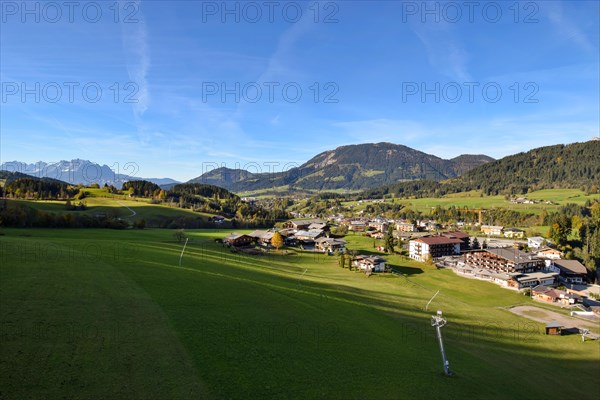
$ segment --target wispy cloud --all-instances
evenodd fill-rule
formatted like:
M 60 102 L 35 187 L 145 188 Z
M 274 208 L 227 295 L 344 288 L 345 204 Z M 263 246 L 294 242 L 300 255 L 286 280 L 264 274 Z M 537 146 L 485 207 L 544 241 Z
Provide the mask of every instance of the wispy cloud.
M 468 54 L 457 36 L 455 24 L 449 22 L 441 21 L 437 23 L 429 23 L 418 21 L 414 21 L 409 26 L 423 45 L 425 49 L 430 65 L 436 69 L 441 73 L 457 81 L 473 81 L 468 70 Z
M 406 144 L 422 138 L 427 133 L 427 129 L 420 122 L 409 120 L 402 120 L 381 118 L 381 119 L 346 121 L 333 123 L 332 127 L 342 131 L 342 136 L 347 138 L 352 142 L 377 142 L 386 141 L 401 144 Z
M 582 49 L 588 52 L 598 52 L 598 46 L 594 44 L 582 29 L 573 21 L 569 18 L 561 2 L 555 1 L 550 1 L 545 3 L 543 8 L 546 12 L 550 21 L 560 34 L 564 40 L 572 42 L 576 44 Z M 589 4 L 593 7 L 591 12 L 597 12 L 596 8 L 597 4 L 593 5 L 591 1 Z
M 133 107 L 136 118 L 141 117 L 148 108 L 150 97 L 148 86 L 147 75 L 150 65 L 150 58 L 147 37 L 147 32 L 145 20 L 141 11 L 141 0 L 135 0 L 133 3 L 138 11 L 135 15 L 136 22 L 122 22 L 122 33 L 123 45 L 126 55 L 127 68 L 129 77 L 137 86 L 138 93 L 134 96 L 138 103 L 133 103 Z

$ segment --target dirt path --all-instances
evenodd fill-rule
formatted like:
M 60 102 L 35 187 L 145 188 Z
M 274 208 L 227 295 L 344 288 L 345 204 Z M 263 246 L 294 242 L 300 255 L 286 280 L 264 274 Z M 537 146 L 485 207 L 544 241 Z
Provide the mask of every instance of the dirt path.
M 132 217 L 136 215 L 136 212 L 127 206 L 120 202 L 118 200 L 117 203 L 124 207 L 128 209 L 132 214 L 129 216 L 127 217 Z
M 595 333 L 600 333 L 600 322 L 587 321 L 575 318 L 537 307 L 531 306 L 518 306 L 510 309 L 511 312 L 529 319 L 546 324 L 552 321 L 556 321 L 563 325 L 566 328 L 586 328 Z

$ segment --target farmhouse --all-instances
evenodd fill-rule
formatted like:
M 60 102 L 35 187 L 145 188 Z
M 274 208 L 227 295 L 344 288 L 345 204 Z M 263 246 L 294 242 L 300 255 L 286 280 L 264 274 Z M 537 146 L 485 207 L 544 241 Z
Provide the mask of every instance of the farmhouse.
M 313 241 L 320 237 L 324 236 L 325 232 L 323 230 L 317 229 L 315 230 L 300 230 L 296 232 L 294 236 L 297 240 L 302 241 Z
M 531 289 L 532 298 L 544 301 L 554 302 L 558 298 L 558 294 L 555 293 L 553 288 L 546 285 L 537 285 Z
M 256 230 L 247 235 L 249 236 L 260 245 L 267 246 L 271 245 L 271 240 L 274 235 L 274 232 L 258 230 Z
M 231 234 L 227 236 L 223 239 L 223 243 L 228 244 L 226 245 L 237 247 L 250 245 L 253 241 L 254 239 L 248 235 L 235 233 L 231 233 Z
M 427 236 L 409 241 L 409 257 L 418 261 L 427 261 L 429 258 L 434 259 L 445 256 L 460 254 L 460 251 L 462 240 L 455 238 L 451 238 L 443 236 Z
M 329 231 L 329 226 L 325 223 L 313 223 L 308 226 L 308 230 L 318 230 Z
M 553 303 L 556 302 L 560 303 L 564 305 L 569 305 L 577 303 L 581 298 L 579 295 L 556 289 L 554 289 L 544 285 L 538 285 L 532 289 L 532 297 L 539 300 Z
M 580 284 L 586 281 L 587 274 L 587 270 L 585 266 L 576 260 L 565 260 L 559 259 L 557 260 L 553 260 L 552 266 L 550 268 L 559 273 L 559 279 L 566 283 L 575 283 Z
M 302 230 L 309 229 L 310 225 L 315 224 L 325 224 L 325 221 L 324 221 L 320 219 L 306 219 L 302 220 L 291 220 L 286 223 L 286 228 L 294 228 L 292 229 Z
M 345 240 L 339 239 L 321 237 L 315 240 L 316 248 L 324 252 L 328 252 L 332 253 L 337 251 L 342 252 L 345 250 L 346 242 Z
M 481 227 L 481 232 L 484 234 L 495 236 L 501 236 L 504 228 L 503 226 L 483 225 Z
M 539 271 L 543 269 L 545 265 L 543 260 L 521 251 L 515 248 L 496 248 L 490 249 L 474 251 L 465 254 L 465 262 L 471 266 L 506 272 L 518 272 L 522 273 Z
M 386 260 L 378 256 L 358 255 L 352 261 L 352 265 L 362 270 L 373 272 L 385 272 Z

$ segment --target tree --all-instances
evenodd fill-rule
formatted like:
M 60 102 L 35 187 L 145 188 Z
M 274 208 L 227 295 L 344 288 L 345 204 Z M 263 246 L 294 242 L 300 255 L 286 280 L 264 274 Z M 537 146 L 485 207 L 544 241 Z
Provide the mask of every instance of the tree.
M 384 247 L 387 253 L 394 253 L 394 245 L 393 228 L 394 227 L 390 226 L 385 236 L 384 237 Z
M 338 263 L 341 268 L 345 268 L 345 255 L 340 253 Z
M 478 237 L 474 237 L 473 241 L 472 242 L 472 249 L 480 249 L 480 247 L 481 247 L 479 242 L 477 238 Z
M 592 218 L 595 220 L 600 220 L 600 203 L 596 202 L 590 206 Z
M 482 249 L 486 249 L 488 248 L 488 244 L 487 239 L 484 239 L 483 243 L 482 244 Z
M 559 214 L 556 218 L 549 231 L 549 235 L 552 239 L 557 245 L 563 245 L 567 242 L 568 236 L 571 231 L 571 219 L 564 214 Z
M 348 226 L 346 225 L 339 225 L 335 230 L 335 234 L 337 235 L 344 236 L 348 233 Z
M 348 266 L 349 270 L 353 271 L 352 263 L 353 255 L 353 251 L 349 251 L 349 254 L 347 254 L 343 257 L 346 257 L 346 263 Z
M 187 237 L 185 233 L 184 229 L 177 229 L 174 233 L 174 237 L 176 238 L 178 242 L 181 242 Z
M 271 240 L 271 244 L 278 250 L 284 245 L 284 241 L 282 236 L 279 232 L 275 232 Z

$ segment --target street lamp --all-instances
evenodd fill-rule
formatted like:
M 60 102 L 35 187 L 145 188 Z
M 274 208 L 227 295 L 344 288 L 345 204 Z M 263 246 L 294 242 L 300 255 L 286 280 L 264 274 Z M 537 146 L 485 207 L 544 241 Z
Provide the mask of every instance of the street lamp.
M 446 326 L 447 321 L 442 315 L 442 311 L 438 310 L 436 315 L 432 316 L 431 325 L 436 328 L 436 331 L 441 353 L 442 357 L 444 373 L 448 376 L 453 375 L 449 368 L 449 363 L 446 357 L 442 338 L 441 329 L 445 324 Z

